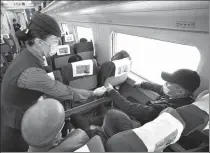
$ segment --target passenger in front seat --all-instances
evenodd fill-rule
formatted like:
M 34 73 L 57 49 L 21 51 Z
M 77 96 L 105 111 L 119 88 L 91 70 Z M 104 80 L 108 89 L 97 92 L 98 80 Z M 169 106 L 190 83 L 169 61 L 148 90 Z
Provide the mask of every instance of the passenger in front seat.
M 72 152 L 86 144 L 88 142 L 89 138 L 85 131 L 78 129 L 76 129 L 71 132 L 64 138 L 62 138 L 62 136 L 61 131 L 64 125 L 65 116 L 65 112 L 63 107 L 61 103 L 59 101 L 52 99 L 46 99 L 37 102 L 28 109 L 25 113 L 22 120 L 21 129 L 22 136 L 29 146 L 29 147 L 28 151 L 33 152 Z
M 108 95 L 112 98 L 114 106 L 115 107 L 121 110 L 127 114 L 136 118 L 142 124 L 149 122 L 156 118 L 160 112 L 164 109 L 168 107 L 177 108 L 186 105 L 190 104 L 195 101 L 193 97 L 193 94 L 200 85 L 200 76 L 194 71 L 186 69 L 180 69 L 171 74 L 164 72 L 163 71 L 161 76 L 163 80 L 167 81 L 163 86 L 146 82 L 144 82 L 137 86 L 153 91 L 161 95 L 158 99 L 149 101 L 145 104 L 137 103 L 133 103 L 129 101 L 125 98 L 110 85 L 107 86 Z
M 115 66 L 114 63 L 110 62 L 106 62 L 104 63 L 103 63 L 98 74 L 98 83 L 99 81 L 98 85 L 99 87 L 104 85 L 105 81 L 108 77 L 110 77 L 111 74 Z M 111 61 L 120 60 L 120 59 L 129 58 L 127 59 L 131 60 L 131 58 L 129 54 L 124 50 L 122 50 L 120 51 L 114 55 L 111 59 Z

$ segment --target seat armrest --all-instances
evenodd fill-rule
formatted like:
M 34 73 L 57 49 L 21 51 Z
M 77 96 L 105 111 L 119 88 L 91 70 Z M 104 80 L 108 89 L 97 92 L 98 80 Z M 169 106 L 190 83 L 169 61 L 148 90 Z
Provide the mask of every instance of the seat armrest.
M 68 118 L 73 114 L 75 114 L 83 112 L 88 110 L 89 109 L 94 108 L 102 104 L 104 104 L 112 101 L 111 98 L 107 97 L 103 97 L 105 98 L 102 98 L 95 100 L 91 102 L 89 102 L 85 104 L 79 106 L 68 110 L 64 112 L 66 113 L 65 114 L 66 118 Z

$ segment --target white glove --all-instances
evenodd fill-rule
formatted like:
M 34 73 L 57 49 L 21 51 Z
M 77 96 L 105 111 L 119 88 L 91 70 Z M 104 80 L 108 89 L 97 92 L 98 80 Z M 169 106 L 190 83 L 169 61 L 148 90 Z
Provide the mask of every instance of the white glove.
M 107 91 L 106 87 L 102 86 L 103 87 L 100 87 L 94 90 L 93 92 L 94 96 L 100 96 L 104 95 Z
M 106 85 L 106 88 L 109 93 L 112 89 L 113 91 L 113 86 L 111 84 L 107 84 L 109 85 Z

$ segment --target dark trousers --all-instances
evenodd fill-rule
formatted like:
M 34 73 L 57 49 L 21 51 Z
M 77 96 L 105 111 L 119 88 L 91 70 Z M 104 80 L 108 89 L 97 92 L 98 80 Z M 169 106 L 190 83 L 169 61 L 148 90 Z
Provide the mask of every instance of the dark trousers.
M 1 151 L 4 152 L 24 152 L 28 150 L 28 146 L 27 144 L 22 137 L 21 132 L 21 130 L 12 128 L 8 126 L 2 125 L 2 122 L 1 124 Z

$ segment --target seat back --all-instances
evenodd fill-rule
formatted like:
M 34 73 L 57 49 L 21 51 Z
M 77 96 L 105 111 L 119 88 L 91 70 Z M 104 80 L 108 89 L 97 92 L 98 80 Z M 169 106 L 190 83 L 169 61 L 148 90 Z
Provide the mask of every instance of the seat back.
M 128 72 L 130 71 L 131 63 L 131 62 L 128 58 L 124 58 L 124 59 L 117 60 L 103 63 L 101 67 L 100 73 L 99 80 L 100 81 L 99 86 L 105 85 L 109 83 L 113 86 L 115 86 L 121 84 L 125 82 L 128 76 Z
M 203 111 L 205 111 L 209 116 L 209 92 L 210 91 L 206 90 L 202 92 L 201 92 L 196 99 L 196 101 L 192 104 L 194 105 L 201 109 Z M 209 120 L 208 121 L 207 125 L 206 122 L 203 126 L 201 126 L 199 130 L 201 131 L 204 130 L 209 129 Z M 206 115 L 206 119 L 209 119 L 207 116 Z M 206 127 L 205 125 L 206 124 Z
M 86 60 L 70 63 L 66 66 L 62 67 L 60 71 L 63 79 L 63 83 L 68 85 L 74 88 L 90 90 L 96 88 L 97 86 L 97 63 L 95 59 L 91 59 L 93 60 Z
M 68 60 L 73 54 L 71 53 L 69 45 L 59 45 L 58 48 L 56 55 L 54 55 L 52 60 L 53 62 L 54 68 L 57 69 L 58 69 L 64 66 L 68 65 Z
M 53 60 L 55 69 L 58 69 L 64 66 L 68 65 L 68 59 L 73 55 L 63 55 L 61 56 L 55 56 Z
M 187 150 L 187 152 L 201 151 L 201 149 L 206 149 L 206 147 L 208 151 L 209 137 L 209 94 L 203 95 L 205 94 L 201 93 L 193 104 L 188 105 L 178 108 L 177 111 L 185 122 L 186 125 L 182 135 L 186 137 L 182 137 L 181 141 L 169 146 L 171 149 L 176 152 L 186 152 L 185 145 L 193 147 L 193 149 L 191 150 Z M 206 145 L 197 146 L 197 145 L 202 143 Z
M 76 43 L 74 46 L 76 54 L 77 54 L 82 57 L 82 59 L 86 60 L 88 59 L 92 59 L 94 58 L 94 54 L 93 43 L 91 42 L 78 42 L 80 43 Z
M 166 109 L 166 111 L 162 113 L 154 120 L 146 124 L 145 124 L 141 127 L 119 133 L 111 137 L 108 141 L 105 147 L 106 151 L 111 152 L 122 152 L 120 151 L 127 152 L 146 152 L 161 151 L 170 144 L 174 143 L 178 141 L 184 128 L 184 123 L 177 112 L 174 109 L 170 108 L 171 109 Z
M 105 152 L 105 151 L 101 138 L 97 135 L 95 136 L 89 141 L 88 142 L 87 144 L 76 150 L 73 152 Z
M 79 129 L 75 129 L 75 130 L 68 134 L 65 138 L 60 144 L 49 150 L 49 152 L 72 152 L 81 147 L 85 145 L 89 140 L 89 138 L 85 131 Z

